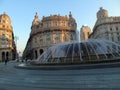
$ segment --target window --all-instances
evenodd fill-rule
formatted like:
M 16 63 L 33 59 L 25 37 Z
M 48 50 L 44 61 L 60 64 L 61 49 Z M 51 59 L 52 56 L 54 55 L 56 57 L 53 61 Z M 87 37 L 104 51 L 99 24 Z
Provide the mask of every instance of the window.
M 49 25 L 48 21 L 47 23 L 46 21 L 46 27 L 50 26 Z
M 118 30 L 118 27 L 116 27 L 116 30 Z
M 3 29 L 5 26 L 6 25 L 3 25 Z
M 112 31 L 112 28 L 110 28 L 110 31 Z
M 88 37 L 90 33 L 88 31 Z
M 113 35 L 113 33 L 110 34 Z
M 112 36 L 112 41 L 114 41 L 114 38 Z
M 119 32 L 117 32 L 117 35 L 119 35 Z
M 41 45 L 42 43 L 43 45 L 43 39 L 41 38 L 39 40 Z
M 39 27 L 39 25 L 36 25 L 37 30 Z
M 8 23 L 8 21 L 5 22 Z
M 55 23 L 57 27 L 57 20 Z
M 2 39 L 5 39 L 5 34 L 2 34 Z
M 36 41 L 33 42 L 37 43 L 37 38 L 33 39 Z
M 70 39 L 73 40 L 73 36 L 74 35 L 70 34 Z
M 3 35 L 5 32 L 5 30 L 2 30 Z
M 5 20 L 3 20 L 3 23 L 5 23 Z
M 120 41 L 120 37 L 118 35 L 117 39 L 118 37 L 118 41 Z

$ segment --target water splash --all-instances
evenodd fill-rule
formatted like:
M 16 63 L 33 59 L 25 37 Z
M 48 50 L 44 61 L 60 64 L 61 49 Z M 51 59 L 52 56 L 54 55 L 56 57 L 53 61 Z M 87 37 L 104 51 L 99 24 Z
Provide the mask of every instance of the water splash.
M 35 62 L 38 63 L 73 63 L 86 61 L 101 60 L 108 60 L 114 58 L 112 59 L 116 58 L 120 58 L 120 45 L 114 42 L 108 40 L 100 39 L 89 39 L 89 40 L 81 42 L 71 42 L 58 44 L 49 48 L 39 57 L 38 58 Z

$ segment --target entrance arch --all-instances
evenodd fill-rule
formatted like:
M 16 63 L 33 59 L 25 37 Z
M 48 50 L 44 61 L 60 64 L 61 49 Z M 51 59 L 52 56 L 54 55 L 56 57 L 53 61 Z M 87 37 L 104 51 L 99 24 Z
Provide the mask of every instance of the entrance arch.
M 2 61 L 5 61 L 5 52 L 2 52 Z
M 6 52 L 6 58 L 8 61 L 9 57 L 9 52 Z
M 37 50 L 35 50 L 35 59 L 37 59 L 38 55 L 37 54 Z
M 39 51 L 40 55 L 44 52 L 43 49 L 40 49 Z

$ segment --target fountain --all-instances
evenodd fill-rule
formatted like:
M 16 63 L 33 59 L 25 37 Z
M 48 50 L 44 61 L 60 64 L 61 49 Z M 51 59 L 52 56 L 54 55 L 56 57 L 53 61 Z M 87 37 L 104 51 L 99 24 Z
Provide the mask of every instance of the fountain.
M 100 39 L 91 39 L 86 41 L 80 42 L 74 42 L 70 43 L 72 42 L 58 44 L 49 48 L 35 61 L 34 60 L 34 64 L 51 64 L 55 63 L 53 64 L 74 63 L 79 63 L 93 61 L 110 60 L 120 58 L 120 45 L 115 43 L 116 42 L 112 42 L 108 40 Z
M 77 68 L 81 66 L 80 65 L 102 63 L 112 62 L 116 62 L 120 61 L 120 45 L 114 42 L 108 40 L 102 39 L 89 39 L 89 40 L 81 42 L 71 42 L 61 43 L 53 46 L 47 49 L 38 59 L 34 61 L 30 61 L 28 64 L 31 66 L 41 66 L 43 69 L 43 67 L 47 68 L 46 67 L 50 69 L 51 66 L 52 68 L 52 69 L 57 67 L 61 68 L 61 67 L 65 68 L 67 66 L 71 67 L 72 64 L 72 69 L 74 64 L 74 67 L 77 66 Z

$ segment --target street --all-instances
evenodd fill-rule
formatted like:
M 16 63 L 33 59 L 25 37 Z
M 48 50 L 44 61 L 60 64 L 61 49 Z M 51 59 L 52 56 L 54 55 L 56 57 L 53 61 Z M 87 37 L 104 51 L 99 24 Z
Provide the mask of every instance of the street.
M 0 90 L 37 90 L 83 90 L 81 89 L 86 90 L 86 89 L 88 90 L 93 89 L 91 90 L 102 89 L 111 89 L 109 90 L 116 89 L 120 89 L 120 67 L 112 68 L 91 69 L 71 70 L 36 70 L 18 69 L 14 67 L 14 66 L 19 64 L 23 62 L 19 62 L 11 61 L 12 62 L 8 62 L 6 66 L 2 61 L 0 64 Z

